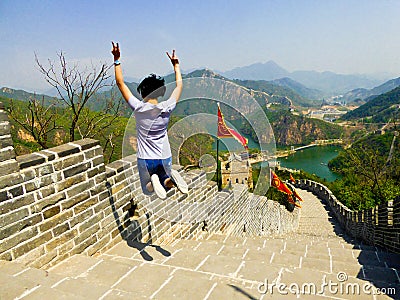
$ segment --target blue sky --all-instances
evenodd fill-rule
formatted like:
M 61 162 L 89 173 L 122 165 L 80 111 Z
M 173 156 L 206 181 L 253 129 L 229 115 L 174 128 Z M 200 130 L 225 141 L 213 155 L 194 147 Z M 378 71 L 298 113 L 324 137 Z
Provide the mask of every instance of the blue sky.
M 50 59 L 56 59 L 58 52 L 63 51 L 69 61 L 78 63 L 82 66 L 91 63 L 112 62 L 111 41 L 119 41 L 121 48 L 123 69 L 126 76 L 140 78 L 151 72 L 165 74 L 173 70 L 164 52 L 176 48 L 183 70 L 204 67 L 224 71 L 240 66 L 273 60 L 288 71 L 303 70 L 330 71 L 343 74 L 361 73 L 366 74 L 387 72 L 394 77 L 400 76 L 400 0 L 323 0 L 307 1 L 303 0 L 227 1 L 218 0 L 188 1 L 157 1 L 149 0 L 135 1 L 92 1 L 0 0 L 0 87 L 5 86 L 33 91 L 43 91 L 49 88 L 35 65 L 34 52 L 43 63 Z

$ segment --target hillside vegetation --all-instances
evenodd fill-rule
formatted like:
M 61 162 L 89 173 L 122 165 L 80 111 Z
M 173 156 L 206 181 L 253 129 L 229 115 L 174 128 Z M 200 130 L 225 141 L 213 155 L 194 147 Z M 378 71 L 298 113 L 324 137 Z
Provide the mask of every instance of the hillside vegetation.
M 371 134 L 357 141 L 349 148 L 341 152 L 336 158 L 329 162 L 329 167 L 342 175 L 342 178 L 331 184 L 331 189 L 338 199 L 351 209 L 360 210 L 373 207 L 376 205 L 393 199 L 400 194 L 400 164 L 399 139 L 395 136 L 396 132 L 389 132 L 383 135 L 377 134 Z
M 354 110 L 347 113 L 340 118 L 343 120 L 353 120 L 363 118 L 370 117 L 373 122 L 387 122 L 391 118 L 395 117 L 400 113 L 398 109 L 400 105 L 400 86 L 391 91 L 376 97 L 373 99 Z

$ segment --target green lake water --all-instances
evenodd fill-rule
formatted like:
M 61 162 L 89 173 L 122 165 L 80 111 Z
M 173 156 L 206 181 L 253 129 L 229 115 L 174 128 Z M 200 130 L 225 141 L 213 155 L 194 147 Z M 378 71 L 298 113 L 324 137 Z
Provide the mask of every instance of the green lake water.
M 333 172 L 329 169 L 327 165 L 330 160 L 336 157 L 341 149 L 341 147 L 337 146 L 316 146 L 301 150 L 287 157 L 281 158 L 278 159 L 282 167 L 294 169 L 301 169 L 309 173 L 314 174 L 329 181 L 333 181 L 341 176 Z

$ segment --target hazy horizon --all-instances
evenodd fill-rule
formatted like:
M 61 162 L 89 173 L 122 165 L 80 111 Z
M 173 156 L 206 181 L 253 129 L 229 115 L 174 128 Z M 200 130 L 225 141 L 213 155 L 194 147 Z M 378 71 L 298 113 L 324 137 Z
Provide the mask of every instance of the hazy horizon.
M 3 0 L 0 4 L 0 38 L 4 43 L 0 50 L 0 86 L 31 91 L 43 92 L 51 88 L 45 81 L 35 65 L 34 54 L 36 53 L 43 64 L 49 59 L 56 60 L 58 52 L 63 51 L 68 61 L 83 66 L 92 62 L 96 65 L 104 62 L 112 64 L 111 45 L 112 40 L 120 43 L 123 70 L 126 77 L 141 78 L 148 73 L 168 74 L 173 70 L 164 52 L 176 49 L 183 70 L 191 70 L 206 67 L 218 72 L 259 63 L 273 61 L 288 72 L 301 71 L 333 72 L 339 74 L 361 74 L 369 76 L 380 76 L 387 79 L 400 77 L 400 61 L 397 56 L 400 51 L 400 36 L 397 31 L 400 26 L 400 1 L 391 0 L 379 1 L 370 0 L 304 1 L 203 1 L 199 3 L 189 3 L 182 1 L 173 1 L 160 3 L 140 1 L 120 1 L 117 6 L 103 0 L 89 3 L 78 1 L 15 1 Z

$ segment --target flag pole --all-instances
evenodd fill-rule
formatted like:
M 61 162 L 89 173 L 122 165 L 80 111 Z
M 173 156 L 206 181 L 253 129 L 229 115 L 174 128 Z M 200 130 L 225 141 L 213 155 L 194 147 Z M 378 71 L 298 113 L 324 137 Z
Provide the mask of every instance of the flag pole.
M 216 144 L 217 152 L 216 156 L 217 166 L 217 180 L 216 178 L 217 182 L 218 189 L 219 191 L 221 187 L 219 179 L 219 171 L 220 173 L 219 168 L 219 139 L 217 135 L 217 146 Z

